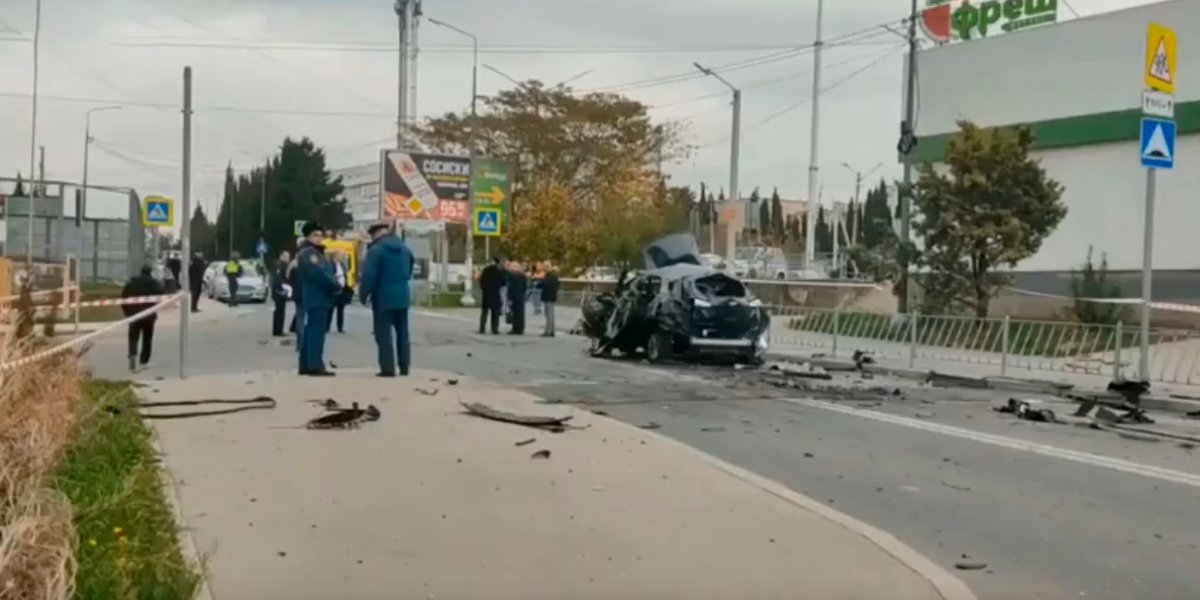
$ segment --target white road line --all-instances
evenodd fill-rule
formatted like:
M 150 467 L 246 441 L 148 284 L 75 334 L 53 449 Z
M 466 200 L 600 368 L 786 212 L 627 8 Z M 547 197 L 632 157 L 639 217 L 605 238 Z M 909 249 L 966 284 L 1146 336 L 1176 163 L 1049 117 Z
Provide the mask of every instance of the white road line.
M 875 411 L 853 408 L 811 399 L 788 398 L 784 401 L 809 407 L 911 428 L 1010 449 L 1028 452 L 1122 472 L 1200 488 L 1200 475 L 1167 469 L 1130 461 L 997 435 Z

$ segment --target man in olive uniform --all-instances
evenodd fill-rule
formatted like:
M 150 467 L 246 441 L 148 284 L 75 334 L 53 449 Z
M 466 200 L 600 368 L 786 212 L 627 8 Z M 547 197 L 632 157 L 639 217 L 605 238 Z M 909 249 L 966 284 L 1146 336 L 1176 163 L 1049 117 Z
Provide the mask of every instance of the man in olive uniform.
M 326 367 L 323 355 L 329 314 L 332 309 L 335 295 L 340 289 L 335 275 L 334 266 L 325 255 L 323 243 L 323 230 L 318 224 L 311 222 L 305 224 L 302 229 L 304 239 L 297 251 L 297 275 L 303 301 L 299 308 L 304 311 L 303 332 L 299 341 L 299 374 L 311 376 L 334 376 Z

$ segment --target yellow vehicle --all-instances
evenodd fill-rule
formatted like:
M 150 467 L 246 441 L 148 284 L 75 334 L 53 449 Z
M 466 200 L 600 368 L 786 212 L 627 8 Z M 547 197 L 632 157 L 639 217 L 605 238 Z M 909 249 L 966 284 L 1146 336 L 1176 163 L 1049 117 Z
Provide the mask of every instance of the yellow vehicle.
M 351 287 L 356 287 L 358 266 L 360 258 L 360 253 L 364 245 L 363 241 L 354 239 L 350 240 L 340 240 L 326 239 L 324 243 L 326 256 L 332 256 L 332 254 L 338 251 L 343 252 L 348 258 L 348 263 L 346 267 L 347 286 Z

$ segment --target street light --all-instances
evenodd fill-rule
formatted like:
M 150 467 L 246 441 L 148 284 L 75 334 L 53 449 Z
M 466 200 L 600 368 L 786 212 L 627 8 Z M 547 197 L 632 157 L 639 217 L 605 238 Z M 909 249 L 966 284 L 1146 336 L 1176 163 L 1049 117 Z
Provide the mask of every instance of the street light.
M 80 213 L 77 217 L 77 223 L 81 221 L 86 215 L 87 198 L 88 194 L 89 164 L 89 151 L 90 145 L 93 139 L 90 133 L 90 123 L 92 114 L 98 112 L 123 109 L 123 106 L 117 105 L 110 105 L 89 109 L 85 115 L 85 141 L 83 161 L 82 188 L 80 206 L 76 209 Z
M 877 164 L 873 168 L 866 172 L 859 172 L 846 162 L 842 162 L 842 166 L 855 175 L 855 191 L 854 198 L 855 206 L 859 207 L 860 191 L 862 182 L 868 177 L 884 166 L 882 162 Z M 852 229 L 850 233 L 849 243 L 850 247 L 856 245 L 857 240 L 858 222 L 857 218 L 852 221 Z
M 738 189 L 738 180 L 740 137 L 741 91 L 714 71 L 703 66 L 696 61 L 692 64 L 703 74 L 714 78 L 727 86 L 733 92 L 733 108 L 730 168 L 730 197 L 735 202 L 740 200 Z M 715 223 L 710 223 L 710 251 L 713 247 Z
M 470 38 L 472 42 L 472 68 L 471 99 L 470 156 L 471 170 L 473 174 L 476 150 L 477 111 L 478 55 L 478 37 L 470 32 L 440 20 L 431 17 L 427 20 L 434 25 L 446 28 Z M 475 302 L 471 294 L 473 269 L 474 235 L 473 231 L 474 223 L 468 223 L 466 235 L 467 244 L 466 253 L 466 267 L 468 276 L 464 283 L 464 293 L 460 301 L 463 306 L 472 306 Z M 473 182 L 468 182 L 468 191 L 470 219 L 474 220 L 475 192 Z

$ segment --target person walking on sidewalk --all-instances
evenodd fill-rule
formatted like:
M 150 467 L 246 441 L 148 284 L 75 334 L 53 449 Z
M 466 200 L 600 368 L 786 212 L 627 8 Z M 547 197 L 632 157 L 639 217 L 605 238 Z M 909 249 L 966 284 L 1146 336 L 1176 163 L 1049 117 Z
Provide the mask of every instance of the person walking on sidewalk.
M 139 367 L 145 367 L 151 359 L 153 339 L 157 313 L 152 313 L 131 322 L 128 327 L 128 358 L 130 371 L 136 371 Z M 138 274 L 131 278 L 123 287 L 122 298 L 130 298 L 159 295 L 163 293 L 162 284 L 152 276 L 152 266 L 144 265 Z M 121 305 L 126 318 L 133 316 L 155 306 L 156 302 L 151 300 L 148 301 Z
M 507 281 L 508 298 L 511 312 L 511 324 L 510 335 L 524 335 L 526 311 L 525 303 L 528 290 L 528 280 L 519 262 L 514 261 L 509 271 Z
M 239 261 L 239 254 L 235 251 L 225 266 L 224 272 L 227 279 L 229 296 L 229 306 L 233 307 L 237 307 L 237 301 L 238 281 L 243 273 L 243 269 Z
M 353 289 L 348 283 L 348 277 L 346 265 L 348 258 L 345 252 L 340 250 L 331 251 L 331 260 L 334 264 L 336 277 L 340 288 L 334 299 L 334 307 L 330 314 L 330 319 L 327 325 L 327 332 L 332 329 L 334 318 L 336 316 L 337 327 L 338 333 L 344 333 L 345 317 L 345 307 L 353 301 L 354 293 Z
M 286 251 L 281 252 L 271 273 L 271 294 L 274 305 L 272 320 L 272 336 L 277 337 L 283 337 L 286 318 L 286 307 L 291 295 L 291 287 L 288 283 L 288 272 L 291 259 L 290 254 Z
M 303 300 L 301 305 L 304 312 L 303 332 L 300 339 L 299 364 L 299 375 L 333 377 L 333 372 L 328 369 L 324 360 L 324 349 L 329 313 L 333 306 L 334 296 L 339 290 L 333 265 L 326 256 L 323 244 L 324 230 L 316 223 L 310 222 L 303 225 L 302 232 L 305 238 L 297 252 L 297 268 Z
M 191 296 L 191 312 L 195 313 L 200 311 L 198 306 L 203 285 L 204 274 L 208 266 L 201 252 L 196 252 L 189 263 L 189 285 Z
M 555 310 L 559 295 L 560 283 L 556 268 L 547 262 L 541 283 L 540 296 L 543 305 L 545 324 L 543 337 L 555 337 Z
M 408 322 L 408 313 L 410 306 L 410 282 L 415 261 L 412 252 L 402 240 L 391 232 L 389 224 L 379 223 L 370 227 L 368 233 L 372 238 L 359 282 L 361 302 L 372 307 L 374 336 L 377 346 L 380 377 L 394 377 L 398 366 L 400 376 L 408 376 L 411 358 Z
M 490 320 L 490 329 L 492 334 L 499 334 L 499 319 L 503 307 L 502 294 L 506 276 L 502 267 L 500 257 L 493 257 L 491 263 L 480 272 L 479 282 L 482 298 L 478 334 L 485 334 L 485 324 Z

